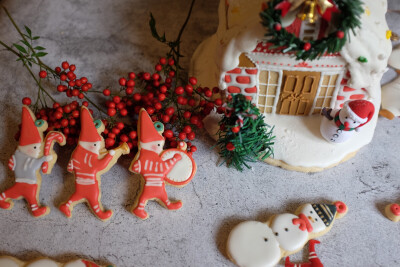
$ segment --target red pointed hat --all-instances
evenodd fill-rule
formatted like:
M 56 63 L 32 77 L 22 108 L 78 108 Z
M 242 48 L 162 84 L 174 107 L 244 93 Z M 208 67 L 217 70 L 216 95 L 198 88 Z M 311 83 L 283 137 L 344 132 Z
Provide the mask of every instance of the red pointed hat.
M 164 139 L 162 135 L 158 132 L 154 126 L 153 122 L 148 114 L 145 109 L 142 108 L 140 111 L 139 118 L 139 138 L 140 142 L 145 143 L 156 141 L 163 141 Z
M 21 129 L 19 141 L 19 145 L 22 146 L 38 143 L 42 143 L 42 137 L 38 130 L 36 125 L 35 124 L 35 118 L 32 113 L 28 107 L 24 105 L 22 109 Z
M 361 119 L 366 119 L 368 120 L 357 127 L 357 128 L 362 126 L 369 122 L 372 118 L 374 114 L 375 110 L 375 108 L 373 104 L 369 101 L 365 100 L 353 100 L 355 101 L 351 101 L 345 103 L 345 107 L 347 103 L 347 109 L 349 113 L 350 114 L 355 117 Z
M 93 121 L 91 114 L 88 109 L 84 106 L 82 106 L 81 111 L 80 118 L 81 116 L 81 130 L 79 138 L 80 141 L 89 142 L 95 142 L 100 141 L 102 140 L 100 135 L 97 130 Z

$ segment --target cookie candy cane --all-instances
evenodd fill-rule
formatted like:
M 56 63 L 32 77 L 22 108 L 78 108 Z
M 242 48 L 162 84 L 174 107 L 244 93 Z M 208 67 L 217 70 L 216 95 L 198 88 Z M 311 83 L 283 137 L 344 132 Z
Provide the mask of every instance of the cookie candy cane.
M 60 145 L 65 145 L 66 141 L 65 137 L 62 133 L 54 131 L 50 131 L 46 136 L 45 140 L 44 155 L 45 156 L 47 156 L 51 154 L 53 157 L 51 161 L 49 162 L 44 162 L 42 165 L 42 172 L 45 174 L 50 174 L 53 167 L 57 159 L 57 154 L 56 154 L 53 149 L 55 141 L 56 142 Z
M 22 261 L 14 257 L 8 256 L 0 256 L 0 266 L 3 267 L 112 267 L 112 265 L 98 265 L 90 261 L 84 260 L 85 259 L 80 259 L 72 261 L 70 261 L 66 263 L 60 263 L 48 258 L 43 258 L 27 262 Z

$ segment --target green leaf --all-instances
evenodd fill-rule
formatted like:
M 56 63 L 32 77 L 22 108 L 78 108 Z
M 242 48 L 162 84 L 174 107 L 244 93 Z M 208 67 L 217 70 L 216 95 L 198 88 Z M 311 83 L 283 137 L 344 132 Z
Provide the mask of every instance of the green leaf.
M 29 37 L 32 37 L 32 32 L 30 28 L 25 25 L 26 26 L 24 26 L 27 33 L 28 33 Z
M 43 57 L 47 55 L 49 53 L 43 52 L 37 52 L 39 53 L 34 53 L 33 56 L 38 57 Z
M 150 19 L 149 24 L 151 31 L 153 37 L 159 41 L 163 43 L 167 42 L 166 41 L 165 32 L 161 37 L 158 33 L 156 27 L 156 22 L 151 12 L 150 14 Z
M 36 40 L 40 38 L 40 36 L 35 36 L 32 38 L 32 40 Z
M 24 40 L 20 40 L 25 46 L 29 47 L 29 43 L 28 42 Z
M 27 54 L 27 53 L 26 49 L 22 46 L 14 43 L 13 46 L 17 48 L 20 52 Z
M 36 46 L 35 48 L 34 46 L 34 50 L 42 51 L 40 50 L 46 50 L 46 48 L 40 46 Z

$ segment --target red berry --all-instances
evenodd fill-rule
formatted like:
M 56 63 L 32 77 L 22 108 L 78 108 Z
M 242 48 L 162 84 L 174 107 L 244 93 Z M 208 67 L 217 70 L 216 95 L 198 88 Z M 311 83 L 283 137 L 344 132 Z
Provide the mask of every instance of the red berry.
M 159 102 L 157 102 L 154 106 L 154 107 L 156 110 L 160 110 L 162 108 L 162 104 Z
M 75 85 L 79 87 L 83 86 L 82 85 L 82 81 L 79 79 L 75 81 Z
M 47 76 L 47 72 L 43 70 L 39 72 L 39 77 L 42 78 L 46 78 Z
M 306 52 L 307 51 L 311 49 L 311 44 L 307 42 L 307 43 L 304 44 L 303 48 Z
M 194 77 L 190 77 L 189 79 L 189 83 L 193 85 L 196 85 L 197 83 L 197 79 Z
M 169 129 L 164 131 L 164 136 L 167 138 L 172 138 L 173 136 L 173 131 Z
M 236 127 L 232 127 L 231 130 L 233 133 L 238 133 L 240 131 L 240 127 L 238 126 L 234 126 Z
M 111 138 L 107 138 L 105 141 L 105 145 L 108 147 L 110 147 L 114 145 L 115 144 L 115 140 Z
M 197 125 L 199 121 L 198 117 L 196 116 L 194 116 L 190 118 L 190 123 Z
M 134 80 L 130 79 L 131 80 L 128 80 L 126 84 L 128 88 L 129 87 L 134 87 L 135 85 L 135 84 Z
M 113 116 L 116 114 L 116 109 L 114 108 L 108 108 L 107 114 L 112 117 Z
M 88 107 L 89 103 L 86 101 L 85 100 L 82 104 L 83 106 Z
M 70 119 L 69 121 L 69 125 L 72 126 L 76 125 L 76 120 L 74 119 Z
M 155 109 L 151 107 L 148 107 L 146 110 L 148 114 L 152 115 L 155 111 Z
M 62 81 L 66 81 L 67 79 L 67 75 L 63 73 L 63 74 L 60 75 L 60 80 Z
M 127 116 L 128 114 L 128 113 L 127 109 L 123 108 L 125 109 L 121 109 L 120 112 L 121 116 Z
M 108 101 L 107 100 L 106 104 L 108 108 L 115 108 L 116 106 L 116 104 L 114 102 Z
M 22 99 L 22 103 L 25 105 L 30 105 L 31 103 L 31 99 L 29 97 L 25 97 Z
M 63 127 L 67 127 L 68 125 L 68 120 L 64 118 L 64 119 L 61 120 L 61 126 Z
M 67 69 L 69 68 L 69 63 L 67 61 L 63 61 L 65 62 L 62 62 L 61 67 L 62 65 L 62 68 L 66 70 Z
M 166 87 L 168 86 L 162 85 L 160 88 L 160 92 L 162 93 L 166 93 L 168 88 Z
M 124 124 L 123 122 L 118 122 L 116 125 L 117 128 L 121 130 L 123 129 L 125 125 Z
M 195 138 L 195 133 L 193 132 L 191 132 L 187 134 L 187 138 L 190 140 L 194 140 Z
M 169 74 L 170 77 L 174 77 L 175 75 L 175 71 L 170 71 Z
M 340 39 L 343 39 L 345 35 L 343 31 L 337 31 L 336 33 L 336 37 Z
M 128 75 L 129 79 L 133 80 L 136 76 L 137 75 L 133 72 L 130 72 Z
M 184 88 L 181 86 L 180 86 L 175 89 L 175 93 L 179 95 L 184 93 Z
M 125 78 L 121 78 L 119 79 L 119 83 L 121 86 L 125 86 L 126 84 L 126 79 Z
M 180 132 L 178 136 L 179 138 L 179 139 L 183 140 L 186 139 L 186 133 L 184 132 Z
M 276 31 L 280 31 L 282 29 L 282 25 L 280 23 L 276 23 L 274 26 L 274 28 Z
M 159 72 L 160 71 L 162 70 L 162 65 L 161 64 L 157 64 L 155 67 L 155 70 Z
M 232 151 L 235 150 L 235 145 L 234 147 L 233 143 L 229 142 L 226 146 L 226 148 L 228 151 Z
M 211 97 L 212 95 L 212 91 L 209 89 L 204 92 L 204 93 L 206 97 Z
M 58 102 L 54 102 L 53 105 L 53 109 L 57 109 L 60 105 Z
M 79 93 L 78 97 L 79 99 L 83 99 L 84 98 L 84 94 L 83 93 Z
M 147 72 L 143 73 L 143 79 L 146 80 L 150 80 L 151 76 L 151 74 Z
M 189 111 L 185 111 L 183 114 L 184 118 L 189 119 L 191 116 L 191 112 Z
M 105 96 L 109 96 L 111 93 L 110 89 L 106 88 L 108 89 L 104 89 L 103 91 L 103 95 Z
M 168 63 L 170 66 L 174 65 L 175 62 L 174 61 L 171 57 L 168 61 Z
M 140 101 L 141 99 L 141 95 L 139 93 L 135 93 L 133 96 L 133 99 L 136 101 Z
M 123 133 L 120 137 L 120 140 L 123 142 L 128 142 L 129 140 L 128 136 L 124 134 Z
M 187 134 L 191 132 L 192 132 L 192 128 L 188 125 L 183 128 L 183 132 L 187 133 Z
M 63 108 L 63 111 L 66 113 L 70 113 L 71 111 L 71 107 L 69 105 L 65 105 Z
M 78 89 L 73 89 L 72 92 L 73 97 L 74 96 L 78 96 L 80 92 L 79 91 Z
M 159 102 L 160 101 L 164 101 L 166 97 L 165 94 L 162 93 L 158 95 Z
M 189 105 L 193 107 L 194 106 L 196 105 L 196 101 L 194 99 L 190 99 L 188 102 Z
M 116 137 L 116 134 L 112 132 L 110 132 L 106 135 L 110 138 L 114 138 L 113 139 Z
M 170 117 L 167 115 L 162 115 L 162 120 L 164 123 L 168 123 L 170 121 Z
M 193 92 L 193 86 L 188 84 L 188 85 L 185 86 L 185 90 L 188 94 L 192 94 Z
M 60 67 L 56 67 L 55 70 L 56 73 L 60 73 L 61 72 L 61 68 Z
M 57 119 L 61 119 L 63 114 L 61 114 L 63 113 L 58 111 L 54 113 L 54 117 Z
M 167 63 L 166 58 L 160 58 L 159 62 L 161 63 L 159 64 L 165 65 Z
M 89 80 L 85 77 L 83 77 L 79 80 L 81 80 L 82 84 L 86 84 L 88 81 Z
M 152 76 L 153 80 L 157 80 L 156 81 L 160 79 L 160 75 L 158 73 L 154 73 Z
M 78 118 L 80 114 L 78 110 L 74 110 L 72 113 L 72 115 L 74 118 Z
M 222 105 L 222 99 L 219 98 L 214 101 L 215 105 L 220 106 Z
M 197 151 L 197 147 L 195 146 L 191 146 L 190 148 L 190 152 L 196 152 Z
M 71 72 L 69 72 L 66 74 L 68 79 L 71 80 L 69 81 L 75 80 L 76 76 L 73 72 L 69 71 Z
M 128 89 L 127 87 L 125 91 L 127 95 L 131 95 L 133 93 L 134 89 L 132 87 L 128 87 Z
M 76 66 L 72 64 L 72 65 L 69 66 L 69 70 L 71 71 L 75 71 L 76 70 Z
M 131 131 L 129 134 L 129 136 L 132 140 L 136 138 L 137 136 L 137 132 L 135 131 Z
M 113 98 L 113 102 L 117 104 L 120 103 L 121 99 L 119 96 L 114 96 Z
M 117 135 L 118 134 L 120 133 L 120 129 L 119 129 L 115 127 L 113 129 L 112 127 L 112 132 Z
M 69 81 L 68 84 L 70 87 L 74 87 L 75 85 L 75 81 Z
M 175 110 L 173 107 L 169 107 L 165 110 L 165 114 L 169 116 L 172 116 L 174 114 Z

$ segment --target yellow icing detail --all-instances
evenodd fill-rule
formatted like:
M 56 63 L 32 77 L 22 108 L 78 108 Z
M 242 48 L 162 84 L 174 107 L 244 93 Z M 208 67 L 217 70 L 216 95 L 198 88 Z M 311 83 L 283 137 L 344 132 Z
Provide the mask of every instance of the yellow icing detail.
M 234 7 L 231 9 L 231 13 L 239 13 L 240 11 L 239 7 Z
M 386 39 L 390 40 L 388 39 L 390 39 L 392 35 L 392 31 L 391 30 L 387 30 L 386 33 Z
M 368 7 L 365 7 L 365 13 L 368 15 L 366 16 L 370 16 L 371 13 Z

